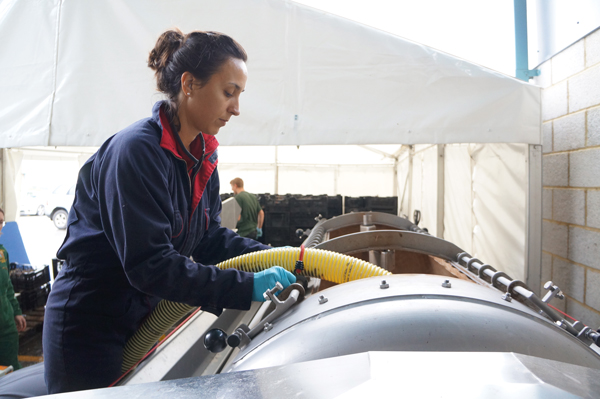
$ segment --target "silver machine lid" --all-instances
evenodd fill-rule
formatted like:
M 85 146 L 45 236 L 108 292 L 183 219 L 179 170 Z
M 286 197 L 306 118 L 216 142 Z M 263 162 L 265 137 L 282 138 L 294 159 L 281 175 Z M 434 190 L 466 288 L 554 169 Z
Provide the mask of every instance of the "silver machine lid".
M 239 352 L 226 371 L 236 371 L 278 366 L 373 351 L 489 352 L 511 352 L 593 368 L 600 369 L 600 357 L 582 342 L 553 323 L 521 303 L 505 301 L 499 291 L 464 280 L 434 275 L 391 275 L 364 279 L 332 287 L 308 297 L 272 323 L 269 331 L 263 331 Z

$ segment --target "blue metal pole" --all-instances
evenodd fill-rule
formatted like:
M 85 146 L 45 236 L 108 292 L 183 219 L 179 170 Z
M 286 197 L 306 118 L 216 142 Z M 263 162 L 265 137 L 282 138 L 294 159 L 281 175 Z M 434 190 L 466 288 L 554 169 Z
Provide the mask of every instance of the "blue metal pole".
M 540 74 L 540 70 L 529 70 L 528 63 L 527 23 L 527 7 L 526 0 L 514 0 L 515 41 L 516 61 L 516 78 L 525 81 L 529 81 L 529 79 Z

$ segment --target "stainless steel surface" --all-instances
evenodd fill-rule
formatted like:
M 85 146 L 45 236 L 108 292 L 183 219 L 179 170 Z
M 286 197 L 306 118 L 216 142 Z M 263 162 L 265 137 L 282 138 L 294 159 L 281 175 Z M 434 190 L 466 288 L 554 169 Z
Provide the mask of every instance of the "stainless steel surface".
M 385 398 L 392 397 L 423 398 L 477 398 L 496 399 L 519 398 L 597 398 L 600 391 L 600 371 L 588 368 L 511 353 L 477 352 L 465 353 L 443 352 L 369 352 L 277 367 L 129 386 L 77 392 L 43 397 L 55 399 L 119 399 L 142 398 L 146 399 L 231 398 L 308 398 L 312 399 L 329 398 Z
M 154 381 L 175 379 L 193 376 L 208 375 L 220 372 L 226 362 L 232 354 L 237 354 L 237 350 L 227 348 L 221 353 L 212 353 L 204 348 L 203 341 L 205 332 L 212 328 L 218 328 L 230 332 L 241 323 L 249 323 L 262 304 L 254 301 L 249 311 L 242 311 L 226 309 L 219 318 L 207 312 L 200 312 L 177 332 L 166 341 L 162 346 L 131 373 L 124 380 L 120 385 L 131 385 Z
M 312 230 L 308 238 L 304 241 L 304 245 L 308 248 L 314 247 L 324 241 L 326 232 L 333 230 L 351 226 L 362 226 L 365 215 L 369 215 L 373 224 L 387 226 L 402 230 L 413 231 L 426 234 L 426 232 L 408 220 L 391 214 L 376 212 L 356 212 L 337 216 L 330 219 L 320 220 Z
M 391 230 L 376 230 L 345 235 L 321 243 L 315 246 L 316 249 L 322 249 L 347 254 L 362 252 L 369 250 L 402 250 L 436 256 L 448 260 L 456 260 L 456 256 L 463 251 L 457 246 L 445 240 L 432 236 L 409 231 Z
M 324 304 L 315 296 L 308 297 L 278 320 L 271 331 L 259 333 L 238 355 L 226 371 L 237 371 L 276 366 L 369 351 L 398 351 L 515 352 L 600 369 L 600 357 L 576 338 L 524 305 L 516 301 L 508 302 L 502 299 L 502 293 L 467 281 L 433 275 L 392 275 L 385 278 L 390 288 L 380 289 L 381 277 L 375 277 L 338 285 L 322 292 L 329 300 Z M 453 289 L 441 287 L 445 279 L 449 279 Z
M 472 258 L 466 253 L 462 253 L 457 256 L 458 264 L 465 267 L 469 271 L 473 268 L 483 280 L 486 276 L 490 281 L 491 286 L 497 288 L 505 293 L 502 298 L 510 302 L 513 297 L 537 309 L 551 320 L 574 336 L 588 344 L 592 343 L 588 336 L 580 333 L 580 328 L 576 327 L 577 323 L 572 324 L 557 313 L 543 300 L 538 297 L 530 288 L 521 281 L 517 280 L 513 280 L 507 275 L 500 271 L 496 271 L 493 267 L 484 264 L 478 258 Z M 558 287 L 554 286 L 556 291 L 560 291 Z

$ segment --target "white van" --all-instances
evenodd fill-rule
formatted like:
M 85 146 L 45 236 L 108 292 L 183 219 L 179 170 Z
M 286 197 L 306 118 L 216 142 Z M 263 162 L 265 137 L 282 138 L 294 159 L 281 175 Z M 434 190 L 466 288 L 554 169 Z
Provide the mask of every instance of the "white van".
M 75 189 L 76 185 L 63 184 L 54 189 L 52 193 L 48 197 L 45 208 L 45 215 L 51 218 L 55 226 L 59 229 L 66 229 L 67 225 L 68 212 L 69 212 L 74 201 Z

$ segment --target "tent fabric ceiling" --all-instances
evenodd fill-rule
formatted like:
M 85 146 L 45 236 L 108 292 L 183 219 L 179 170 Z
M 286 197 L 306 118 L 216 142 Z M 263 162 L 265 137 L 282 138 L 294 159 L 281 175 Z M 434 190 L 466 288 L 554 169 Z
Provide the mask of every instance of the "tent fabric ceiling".
M 4 0 L 0 5 L 0 36 L 6 38 L 0 48 L 3 64 L 0 78 L 0 147 L 42 146 L 97 146 L 110 136 L 134 121 L 149 115 L 152 104 L 162 97 L 156 91 L 152 71 L 145 65 L 147 57 L 161 31 L 177 26 L 185 32 L 197 29 L 224 32 L 239 41 L 249 53 L 247 87 L 241 101 L 241 116 L 233 119 L 218 137 L 222 145 L 414 144 L 423 143 L 541 143 L 540 88 L 373 28 L 285 0 L 174 0 L 114 0 L 87 2 L 72 0 Z

